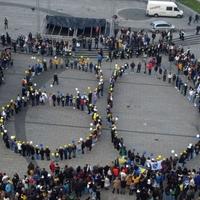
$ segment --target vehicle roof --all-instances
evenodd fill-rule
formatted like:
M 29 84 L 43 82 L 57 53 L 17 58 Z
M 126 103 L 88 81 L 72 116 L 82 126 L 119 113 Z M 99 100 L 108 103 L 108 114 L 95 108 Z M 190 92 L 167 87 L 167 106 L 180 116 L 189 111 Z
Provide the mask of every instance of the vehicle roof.
M 169 23 L 163 20 L 156 20 L 158 21 L 154 21 L 151 23 L 156 25 L 159 24 L 169 24 Z

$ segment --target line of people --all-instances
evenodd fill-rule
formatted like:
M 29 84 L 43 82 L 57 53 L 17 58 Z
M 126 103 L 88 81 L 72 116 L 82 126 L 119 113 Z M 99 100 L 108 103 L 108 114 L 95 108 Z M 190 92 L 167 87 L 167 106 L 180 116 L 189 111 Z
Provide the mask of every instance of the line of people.
M 149 161 L 157 163 L 156 161 L 143 155 L 141 155 L 134 151 L 129 150 L 127 151 L 123 142 L 123 138 L 120 138 L 117 134 L 117 127 L 116 123 L 118 119 L 112 116 L 112 110 L 113 94 L 116 81 L 121 77 L 127 68 L 127 66 L 120 66 L 116 65 L 111 77 L 110 82 L 109 94 L 107 111 L 109 124 L 111 122 L 111 139 L 116 149 L 118 149 L 121 156 L 125 156 L 123 162 L 121 157 L 117 159 L 111 165 L 101 166 L 93 166 L 87 165 L 83 167 L 79 166 L 75 168 L 66 165 L 62 170 L 61 166 L 57 163 L 50 161 L 49 169 L 41 169 L 31 163 L 29 165 L 27 175 L 22 178 L 16 173 L 11 178 L 5 173 L 0 174 L 0 182 L 2 185 L 0 192 L 2 198 L 13 199 L 17 200 L 21 198 L 34 199 L 53 199 L 57 198 L 68 199 L 79 199 L 84 196 L 88 199 L 100 200 L 102 191 L 109 190 L 113 193 L 135 195 L 137 200 L 165 199 L 166 200 L 184 200 L 199 199 L 199 195 L 196 196 L 200 190 L 200 171 L 194 169 L 190 170 L 185 168 L 181 160 L 188 161 L 199 154 L 200 141 L 195 145 L 190 146 L 180 157 L 176 156 L 163 160 L 162 159 L 161 169 L 154 170 L 154 167 L 149 167 L 145 164 Z
M 11 57 L 11 51 L 8 49 L 4 49 L 6 50 L 0 51 L 0 85 L 4 83 L 5 83 L 4 70 L 7 69 L 8 69 L 8 67 L 13 65 L 13 61 Z
M 85 50 L 86 46 L 90 52 L 93 47 L 98 50 L 99 46 L 99 39 L 98 37 L 92 38 L 87 38 L 83 36 L 77 37 L 79 38 L 74 38 L 66 40 L 60 40 L 50 39 L 46 37 L 43 37 L 39 35 L 33 36 L 31 32 L 26 36 L 22 35 L 18 36 L 16 40 L 12 39 L 8 33 L 6 33 L 6 35 L 2 34 L 1 38 L 1 42 L 3 46 L 12 46 L 15 53 L 18 51 L 28 53 L 36 53 L 40 55 L 53 56 L 64 56 L 69 55 L 70 52 L 74 52 L 79 48 L 84 48 Z
M 47 94 L 46 92 L 36 88 L 36 84 L 33 84 L 33 77 L 36 73 L 34 67 L 29 67 L 26 72 L 26 76 L 22 80 L 22 94 L 17 96 L 15 100 L 11 99 L 6 106 L 2 107 L 0 118 L 0 130 L 6 147 L 23 156 L 27 156 L 33 159 L 50 160 L 51 157 L 57 160 L 70 159 L 76 156 L 77 153 L 81 153 L 84 154 L 86 150 L 91 151 L 92 147 L 96 143 L 98 139 L 101 134 L 102 122 L 101 117 L 97 109 L 96 104 L 98 98 L 103 95 L 103 87 L 104 83 L 103 79 L 103 75 L 100 65 L 94 69 L 98 84 L 93 92 L 90 88 L 87 94 L 80 94 L 77 88 L 75 95 L 64 95 L 60 93 L 56 95 L 54 94 Z M 71 144 L 61 146 L 54 151 L 50 150 L 49 147 L 45 147 L 42 145 L 33 145 L 33 141 L 20 141 L 14 136 L 10 136 L 5 126 L 6 122 L 14 115 L 18 113 L 29 105 L 36 106 L 45 104 L 49 100 L 49 104 L 54 106 L 58 105 L 67 106 L 71 106 L 80 110 L 85 110 L 91 115 L 92 121 L 90 128 L 89 136 L 85 139 L 81 138 L 79 141 L 75 141 Z M 45 71 L 42 67 L 41 72 Z
M 7 35 L 3 35 L 1 40 L 3 45 L 12 45 L 15 53 L 19 48 L 19 51 L 29 53 L 36 53 L 40 55 L 53 56 L 70 56 L 79 48 L 86 48 L 86 42 L 87 44 L 89 52 L 92 47 L 92 38 L 88 38 L 88 43 L 83 35 L 81 38 L 73 38 L 70 40 L 52 40 L 48 38 L 42 37 L 38 35 L 34 36 L 30 33 L 26 36 L 22 35 L 18 36 L 17 40 L 12 40 L 7 32 Z M 141 50 L 147 48 L 151 44 L 155 43 L 156 34 L 152 33 L 152 36 L 148 33 L 143 30 L 137 32 L 130 29 L 123 28 L 116 33 L 116 37 L 110 37 L 102 35 L 98 37 L 94 38 L 94 48 L 98 49 L 100 45 L 100 49 L 104 48 L 102 47 L 108 48 L 109 52 L 108 58 L 111 60 L 121 58 L 119 59 L 131 58 L 135 55 L 138 56 L 141 52 Z M 172 38 L 167 32 L 163 31 L 160 35 L 159 43 L 163 43 L 163 42 L 172 40 Z M 168 40 L 169 36 L 171 39 Z
M 138 62 L 137 67 L 134 61 L 131 62 L 130 65 L 127 63 L 126 62 L 127 68 L 130 68 L 130 71 L 133 72 L 139 73 L 143 72 L 143 69 L 142 69 L 144 66 L 144 73 L 147 73 L 148 70 L 148 74 L 151 75 L 153 69 L 153 74 L 154 74 L 156 78 L 161 79 L 165 82 L 169 82 L 168 83 L 173 85 L 183 96 L 187 96 L 188 100 L 196 107 L 197 107 L 199 112 L 200 112 L 200 78 L 199 76 L 191 83 L 186 80 L 179 74 L 173 73 L 169 70 L 165 69 L 161 67 L 161 64 L 158 64 L 158 63 L 155 57 L 154 60 L 157 62 L 152 66 L 150 66 L 150 63 L 145 64 L 147 63 L 142 64 L 141 62 Z M 135 69 L 136 67 L 136 71 Z
M 145 167 L 151 175 L 150 174 L 149 178 L 146 183 L 148 185 L 144 185 L 143 181 L 144 175 L 140 173 L 134 174 L 136 181 L 133 181 L 133 184 L 129 183 L 130 188 L 133 188 L 133 191 L 136 195 L 138 200 L 159 199 L 181 199 L 194 199 L 196 193 L 200 192 L 199 189 L 199 173 L 195 169 L 191 170 L 185 168 L 185 163 L 190 160 L 199 155 L 200 151 L 200 138 L 197 143 L 188 145 L 187 149 L 183 152 L 179 156 L 176 154 L 172 157 L 164 159 L 159 155 L 156 159 L 145 156 L 146 152 L 141 155 L 134 150 L 127 150 L 123 139 L 118 132 L 117 125 L 118 117 L 113 116 L 112 110 L 113 104 L 113 95 L 115 84 L 118 79 L 123 76 L 123 74 L 128 68 L 127 64 L 120 66 L 116 64 L 115 68 L 111 76 L 107 101 L 107 120 L 111 127 L 111 141 L 114 147 L 119 153 L 119 157 L 115 160 L 116 174 L 116 178 L 114 182 L 113 194 L 116 190 L 119 194 L 121 186 L 127 187 L 128 186 L 122 182 L 126 182 L 123 177 L 120 177 L 120 167 L 128 166 L 132 166 L 134 169 L 140 166 Z M 163 81 L 167 81 L 165 76 L 163 73 Z M 179 174 L 184 174 L 184 178 L 180 178 Z M 178 176 L 173 180 L 171 180 L 173 176 Z M 124 193 L 124 189 L 120 192 Z M 175 86 L 175 79 L 174 81 L 173 81 Z M 200 136 L 197 135 L 198 139 Z

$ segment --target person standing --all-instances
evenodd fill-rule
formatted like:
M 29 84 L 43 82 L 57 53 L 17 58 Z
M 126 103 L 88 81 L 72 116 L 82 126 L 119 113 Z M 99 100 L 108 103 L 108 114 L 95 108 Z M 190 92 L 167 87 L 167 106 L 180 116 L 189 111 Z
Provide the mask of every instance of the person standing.
M 54 175 L 55 171 L 55 165 L 54 161 L 51 161 L 49 167 L 52 175 Z
M 141 69 L 141 63 L 139 62 L 137 66 L 137 71 L 135 72 L 140 73 Z
M 117 176 L 113 182 L 113 188 L 112 192 L 114 195 L 115 191 L 116 190 L 119 195 L 119 191 L 121 183 L 120 179 L 119 179 Z
M 92 74 L 93 70 L 94 66 L 92 62 L 90 62 L 89 65 L 89 69 Z
M 60 104 L 61 98 L 60 93 L 58 93 L 56 98 L 57 102 L 57 105 L 60 106 Z
M 85 153 L 84 148 L 85 150 L 85 142 L 81 139 L 83 138 L 80 139 L 81 143 L 81 151 L 83 155 Z
M 41 147 L 40 152 L 40 153 L 41 160 L 45 160 L 44 159 L 45 152 L 43 147 Z
M 196 35 L 198 35 L 200 30 L 200 26 L 196 26 Z
M 125 194 L 127 184 L 126 186 L 126 182 L 125 178 L 126 177 L 122 178 L 120 186 L 121 186 L 121 194 Z
M 98 52 L 97 59 L 98 66 L 102 66 L 101 65 L 103 59 L 103 57 L 100 52 L 99 54 Z
M 96 36 L 94 40 L 95 40 L 95 48 L 98 49 L 99 38 Z
M 168 77 L 168 83 L 171 83 L 172 78 L 172 74 L 173 73 L 169 72 Z
M 163 73 L 163 80 L 165 83 L 167 76 L 167 70 L 165 69 Z
M 5 16 L 4 23 L 4 28 L 5 30 L 8 29 L 8 20 Z
M 112 50 L 109 50 L 108 58 L 111 63 L 112 61 L 113 55 L 112 57 L 113 53 L 112 55 Z
M 88 40 L 88 51 L 91 51 L 92 45 L 92 39 L 90 37 Z
M 13 40 L 12 45 L 13 48 L 15 54 L 17 50 L 17 46 L 16 41 L 14 41 Z
M 56 105 L 56 99 L 57 99 L 55 94 L 53 94 L 51 98 L 52 98 L 54 108 Z
M 188 25 L 191 25 L 192 20 L 192 16 L 189 16 L 188 21 Z
M 61 102 L 63 108 L 65 105 L 65 98 L 64 94 L 61 94 Z
M 183 95 L 186 96 L 188 87 L 187 83 L 185 83 L 184 86 L 183 91 Z
M 197 13 L 195 16 L 194 23 L 197 22 L 198 24 L 199 20 L 199 15 Z
M 156 37 L 156 33 L 152 33 L 152 43 L 154 43 Z
M 130 65 L 131 67 L 131 71 L 133 71 L 134 73 L 135 63 L 133 61 Z
M 184 36 L 185 34 L 183 30 L 180 30 L 179 35 L 180 40 L 183 40 L 184 42 Z
M 53 79 L 53 86 L 56 82 L 57 86 L 59 83 L 57 74 L 54 74 Z
M 98 184 L 96 186 L 96 200 L 101 200 L 101 186 L 102 185 Z
M 47 146 L 44 153 L 45 153 L 46 158 L 49 162 L 50 159 L 50 156 L 51 152 L 48 146 Z
M 1 36 L 1 42 L 4 47 L 6 43 L 6 39 L 4 34 L 2 35 Z

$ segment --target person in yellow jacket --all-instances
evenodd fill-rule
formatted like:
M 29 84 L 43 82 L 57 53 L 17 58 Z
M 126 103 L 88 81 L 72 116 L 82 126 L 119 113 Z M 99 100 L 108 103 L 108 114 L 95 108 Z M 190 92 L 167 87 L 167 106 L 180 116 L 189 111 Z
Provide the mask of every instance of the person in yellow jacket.
M 53 60 L 54 61 L 52 61 L 55 66 L 56 69 L 58 69 L 59 61 L 59 59 L 55 56 Z
M 182 71 L 183 69 L 183 64 L 181 63 L 179 63 L 178 66 L 179 71 Z
M 133 179 L 135 185 L 137 185 L 140 181 L 140 174 L 139 176 L 135 175 L 134 175 L 132 179 Z
M 133 178 L 131 174 L 129 174 L 126 178 L 126 185 L 129 187 L 131 185 L 132 181 Z
M 96 121 L 97 115 L 96 111 L 94 114 L 93 112 L 92 118 L 95 122 Z
M 59 58 L 59 62 L 60 68 L 63 68 L 64 66 L 64 62 L 63 58 Z
M 25 194 L 21 194 L 20 200 L 28 200 L 27 196 Z

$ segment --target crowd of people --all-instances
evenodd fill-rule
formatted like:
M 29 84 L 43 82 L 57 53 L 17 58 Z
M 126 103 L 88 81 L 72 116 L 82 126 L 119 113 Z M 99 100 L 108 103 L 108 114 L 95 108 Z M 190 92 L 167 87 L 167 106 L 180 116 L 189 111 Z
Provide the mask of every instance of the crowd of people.
M 1 43 L 3 47 L 7 46 L 11 46 L 12 42 L 12 40 L 9 34 L 8 33 L 7 31 L 6 34 L 2 34 L 1 37 Z
M 141 155 L 134 150 L 127 150 L 122 137 L 117 132 L 117 125 L 118 117 L 114 117 L 112 111 L 115 85 L 117 81 L 129 67 L 128 63 L 121 66 L 116 65 L 111 77 L 109 87 L 107 102 L 107 119 L 111 128 L 111 141 L 115 149 L 117 149 L 119 153 L 119 157 L 109 165 L 101 166 L 93 166 L 87 165 L 83 167 L 79 166 L 75 168 L 66 165 L 63 170 L 58 163 L 52 160 L 49 165 L 49 169 L 41 169 L 32 163 L 29 164 L 27 174 L 22 179 L 17 173 L 10 177 L 5 173 L 0 174 L 0 193 L 2 198 L 7 199 L 50 199 L 72 199 L 77 200 L 83 197 L 87 199 L 97 200 L 101 199 L 101 191 L 111 190 L 114 193 L 125 195 L 123 194 L 135 195 L 137 200 L 163 200 L 193 200 L 200 199 L 200 171 L 193 169 L 190 170 L 185 167 L 185 163 L 190 160 L 199 155 L 200 147 L 200 140 L 194 145 L 190 144 L 186 150 L 179 156 L 175 154 L 169 158 L 165 159 L 161 157 L 154 158 L 146 157 L 144 153 Z
M 115 85 L 117 80 L 122 77 L 124 72 L 129 68 L 128 64 L 121 65 L 123 66 L 116 65 L 114 70 L 110 79 L 110 83 L 108 96 L 107 101 L 107 119 L 111 127 L 111 141 L 114 147 L 119 153 L 119 157 L 116 161 L 115 164 L 122 167 L 127 165 L 128 166 L 132 165 L 137 168 L 139 166 L 145 167 L 145 169 L 148 169 L 148 173 L 152 173 L 152 178 L 148 179 L 146 185 L 142 182 L 139 181 L 144 178 L 142 174 L 134 176 L 137 180 L 137 186 L 136 188 L 133 180 L 133 188 L 136 193 L 137 199 L 168 199 L 195 199 L 195 193 L 200 191 L 199 190 L 199 172 L 194 169 L 192 170 L 185 168 L 185 163 L 190 160 L 199 155 L 200 149 L 200 143 L 199 134 L 197 135 L 198 141 L 196 144 L 189 144 L 186 150 L 179 155 L 175 154 L 169 158 L 164 159 L 159 155 L 156 159 L 145 156 L 145 153 L 141 155 L 134 150 L 127 150 L 123 139 L 120 135 L 117 130 L 117 125 L 118 117 L 113 116 L 112 110 L 113 106 L 113 94 Z M 113 194 L 117 190 L 118 194 L 122 185 L 119 184 L 116 188 L 113 189 Z M 124 180 L 123 177 L 118 177 L 116 182 L 122 184 Z M 167 81 L 166 80 L 163 73 L 163 81 Z M 125 188 L 127 187 L 127 182 L 126 181 Z M 163 184 L 165 181 L 165 187 Z M 175 83 L 176 78 L 173 82 Z
M 199 74 L 199 65 L 197 65 L 196 60 L 191 52 L 183 52 L 183 48 L 176 46 L 173 42 L 173 34 L 170 30 L 169 32 L 163 31 L 158 34 L 154 33 L 148 33 L 143 30 L 137 32 L 133 31 L 129 28 L 120 28 L 122 29 L 115 33 L 115 37 L 100 35 L 99 38 L 94 38 L 92 43 L 91 48 L 99 48 L 98 56 L 100 63 L 104 59 L 108 61 L 112 61 L 114 59 L 126 59 L 133 58 L 134 55 L 139 56 L 154 56 L 161 53 L 168 54 L 171 60 L 176 58 L 178 58 L 182 65 L 184 65 L 182 69 L 190 69 L 190 73 L 193 75 L 195 74 Z M 60 57 L 61 56 L 69 57 L 74 56 L 74 52 L 78 48 L 88 48 L 87 40 L 83 35 L 78 38 L 73 38 L 70 40 L 54 40 L 36 35 L 34 38 L 31 32 L 27 36 L 19 36 L 17 40 L 13 41 L 15 45 L 14 51 L 16 52 L 16 46 L 27 53 L 36 53 L 39 55 L 56 56 Z M 11 40 L 8 34 L 3 37 L 2 43 L 9 45 Z M 108 55 L 104 55 L 103 48 L 98 47 L 106 47 L 108 50 Z M 64 59 L 65 62 L 70 59 Z
M 172 84 L 179 92 L 185 96 L 187 96 L 190 102 L 192 102 L 195 107 L 197 107 L 199 112 L 200 112 L 200 72 L 199 70 L 200 66 L 199 62 L 195 59 L 194 54 L 192 54 L 189 49 L 185 52 L 184 53 L 183 49 L 179 49 L 174 46 L 169 46 L 169 49 L 172 48 L 174 52 L 169 53 L 169 58 L 170 62 L 174 61 L 178 69 L 173 72 L 171 68 L 167 69 L 167 68 L 162 67 L 162 56 L 159 54 L 146 58 L 146 55 L 144 61 L 140 62 L 136 65 L 134 61 L 129 64 L 127 63 L 127 67 L 128 69 L 129 67 L 132 72 L 141 73 L 147 73 L 150 75 L 153 73 L 157 78 Z M 144 67 L 144 70 L 141 69 Z
M 49 170 L 41 169 L 33 164 L 31 162 L 28 167 L 27 174 L 22 179 L 16 172 L 11 178 L 5 173 L 0 173 L 0 194 L 2 199 L 12 199 L 16 200 L 23 199 L 28 199 L 33 200 L 37 199 L 42 200 L 42 199 L 55 200 L 53 199 L 78 200 L 83 196 L 87 199 L 97 200 L 101 199 L 101 191 L 112 190 L 112 193 L 135 195 L 137 200 L 152 200 L 156 199 L 161 200 L 163 199 L 168 200 L 191 200 L 193 199 L 198 200 L 200 196 L 195 196 L 195 192 L 199 192 L 200 186 L 200 171 L 193 170 L 189 170 L 185 168 L 177 167 L 177 160 L 172 158 L 162 162 L 163 167 L 162 170 L 158 170 L 154 171 L 150 169 L 144 169 L 139 166 L 142 159 L 133 153 L 130 159 L 131 163 L 130 165 L 127 161 L 126 165 L 120 166 L 116 163 L 113 163 L 109 165 L 101 166 L 93 166 L 87 165 L 82 168 L 79 166 L 75 168 L 66 165 L 62 170 L 58 163 L 51 161 L 49 165 Z
M 2 67 L 0 67 L 0 86 L 4 81 L 4 73 Z
M 58 40 L 50 39 L 44 36 L 39 35 L 33 36 L 31 32 L 26 36 L 22 35 L 18 36 L 16 40 L 12 39 L 11 38 L 7 32 L 5 36 L 4 33 L 1 37 L 1 42 L 3 46 L 11 46 L 15 52 L 20 51 L 18 52 L 32 53 L 49 56 L 64 56 L 68 55 L 68 56 L 77 49 L 81 47 L 83 48 L 87 48 L 89 51 L 93 48 L 98 49 L 99 45 L 99 39 L 97 36 L 95 39 L 91 38 L 87 38 L 83 36 L 81 36 L 78 38 L 67 39 L 63 40 L 64 39 Z
M 101 48 L 97 56 L 99 66 L 104 58 L 108 61 L 119 58 L 122 59 L 127 59 L 132 58 L 134 54 L 137 56 L 142 56 L 144 61 L 148 57 L 155 57 L 158 61 L 157 55 L 162 54 L 169 55 L 169 62 L 175 62 L 177 66 L 178 72 L 183 72 L 191 80 L 197 84 L 199 79 L 200 69 L 200 65 L 198 60 L 190 50 L 184 51 L 183 47 L 176 46 L 172 41 L 173 35 L 171 32 L 162 32 L 158 35 L 154 33 L 150 36 L 150 34 L 145 32 L 142 30 L 138 32 L 131 31 L 131 29 L 126 29 L 122 28 L 117 34 L 116 32 L 116 37 L 110 37 L 101 35 L 98 40 L 95 38 L 94 47 L 97 48 L 100 42 L 101 46 L 106 46 L 109 50 L 107 57 Z M 72 51 L 72 47 L 76 48 L 78 42 L 78 47 L 86 48 L 87 46 L 85 43 L 86 38 L 82 37 L 76 39 L 74 38 L 70 41 L 54 41 L 47 38 L 35 37 L 32 36 L 31 32 L 27 37 L 19 36 L 17 40 L 17 46 L 20 46 L 21 42 L 21 48 L 26 49 L 26 46 L 30 46 L 26 52 L 29 53 L 35 52 L 34 48 L 38 54 L 54 56 L 56 59 L 50 60 L 50 67 L 54 62 L 61 63 L 61 65 L 72 66 L 77 67 L 78 59 L 74 59 L 71 63 L 69 58 L 73 55 Z M 86 63 L 86 71 L 90 66 L 90 71 L 93 67 L 93 63 Z M 5 39 L 10 37 L 7 33 L 7 36 L 4 36 L 5 40 L 9 44 L 10 39 Z M 60 57 L 62 55 L 68 55 L 64 58 Z M 40 64 L 35 67 L 39 70 Z M 157 42 L 154 41 L 157 37 Z M 8 59 L 8 65 L 10 60 Z M 53 48 L 51 48 L 53 44 Z
M 91 38 L 87 38 L 82 35 L 76 38 L 55 40 L 39 35 L 33 36 L 31 32 L 26 36 L 20 34 L 15 41 L 11 38 L 7 32 L 6 35 L 2 35 L 1 40 L 3 46 L 7 45 L 13 47 L 14 52 L 19 51 L 27 53 L 35 53 L 40 55 L 53 56 L 64 56 L 69 55 L 74 52 L 80 48 L 91 50 L 92 49 L 96 49 L 107 48 L 109 51 L 109 55 L 106 55 L 111 59 L 115 59 L 120 58 L 122 59 L 127 58 L 127 59 L 131 58 L 135 55 L 139 56 L 141 53 L 143 48 L 146 48 L 152 42 L 154 43 L 158 37 L 161 42 L 161 39 L 163 43 L 167 41 L 172 41 L 173 36 L 173 32 L 166 32 L 164 31 L 160 33 L 160 36 L 158 36 L 154 33 L 151 35 L 143 30 L 139 31 L 132 31 L 131 28 L 123 28 L 117 31 L 114 37 L 112 37 L 105 35 L 100 35 L 99 37 Z
M 43 91 L 37 90 L 32 81 L 33 75 L 38 74 L 47 69 L 46 61 L 44 60 L 30 67 L 26 72 L 26 76 L 22 81 L 22 95 L 19 95 L 16 100 L 12 100 L 4 108 L 1 113 L 0 127 L 4 142 L 6 147 L 23 156 L 28 156 L 34 159 L 42 159 L 52 160 L 49 166 L 50 174 L 46 169 L 42 169 L 30 163 L 27 174 L 24 178 L 20 178 L 17 173 L 11 178 L 5 173 L 0 174 L 0 193 L 3 199 L 53 199 L 80 199 L 83 194 L 88 195 L 87 199 L 101 200 L 101 191 L 112 189 L 112 193 L 123 194 L 136 195 L 137 200 L 193 200 L 200 199 L 200 169 L 187 169 L 185 166 L 186 162 L 199 155 L 200 149 L 199 133 L 197 136 L 198 140 L 197 144 L 189 144 L 186 150 L 179 155 L 175 154 L 169 158 L 164 159 L 161 155 L 156 158 L 147 157 L 145 154 L 140 154 L 135 150 L 128 150 L 123 139 L 118 132 L 117 127 L 118 117 L 115 117 L 112 112 L 114 96 L 114 89 L 117 80 L 122 77 L 125 71 L 129 69 L 134 71 L 136 66 L 135 62 L 127 63 L 121 66 L 116 64 L 114 70 L 110 79 L 107 100 L 107 119 L 111 129 L 111 141 L 115 149 L 119 152 L 119 156 L 112 164 L 104 166 L 93 166 L 87 165 L 82 168 L 79 166 L 75 168 L 66 165 L 62 170 L 57 162 L 58 160 L 69 159 L 76 156 L 78 152 L 85 154 L 85 147 L 90 151 L 99 134 L 101 134 L 101 128 L 102 122 L 96 107 L 96 101 L 103 93 L 103 76 L 100 65 L 95 65 L 87 59 L 83 58 L 64 61 L 63 59 L 56 57 L 77 48 L 77 42 L 84 48 L 88 47 L 87 41 L 77 40 L 68 43 L 63 41 L 56 42 L 55 46 L 47 39 L 34 39 L 30 33 L 27 38 L 19 37 L 16 44 L 20 49 L 24 51 L 55 56 L 49 61 L 50 68 L 62 66 L 69 68 L 86 71 L 94 71 L 98 80 L 98 86 L 94 92 L 88 92 L 88 94 L 80 94 L 77 89 L 77 94 L 73 95 L 53 94 L 49 95 Z M 144 73 L 152 74 L 152 70 L 154 70 L 157 78 L 174 85 L 178 90 L 198 107 L 200 112 L 200 66 L 197 60 L 190 50 L 185 51 L 172 43 L 172 35 L 162 32 L 158 43 L 154 42 L 156 35 L 152 34 L 152 38 L 146 33 L 142 31 L 135 33 L 128 29 L 122 30 L 118 37 L 100 37 L 99 42 L 105 45 L 109 48 L 109 53 L 108 57 L 111 62 L 113 58 L 127 59 L 132 57 L 135 50 L 135 54 L 142 57 L 143 61 L 138 63 L 136 72 L 140 73 L 144 63 Z M 29 104 L 33 106 L 39 105 L 44 103 L 48 100 L 52 106 L 71 106 L 76 109 L 87 110 L 88 114 L 92 114 L 92 124 L 90 137 L 72 144 L 59 148 L 52 154 L 51 150 L 47 147 L 39 146 L 34 146 L 32 142 L 22 142 L 7 133 L 5 126 L 6 121 L 14 114 L 18 112 Z M 175 62 L 178 73 L 174 73 L 170 70 L 162 68 L 162 59 L 161 54 L 169 55 L 169 62 Z M 193 86 L 180 77 L 182 72 L 193 84 Z M 53 82 L 59 84 L 58 78 Z
M 45 91 L 36 88 L 36 84 L 33 83 L 33 77 L 39 73 L 45 71 L 43 63 L 47 61 L 38 60 L 39 63 L 34 64 L 30 66 L 26 72 L 26 76 L 23 78 L 21 83 L 22 85 L 21 95 L 18 95 L 15 100 L 10 100 L 4 108 L 3 106 L 0 116 L 0 130 L 4 142 L 6 147 L 23 156 L 27 156 L 33 159 L 47 160 L 54 159 L 59 160 L 75 158 L 77 154 L 83 154 L 87 151 L 91 151 L 93 146 L 97 141 L 101 134 L 102 124 L 102 120 L 96 105 L 97 99 L 103 96 L 104 85 L 103 74 L 100 66 L 95 65 L 90 72 L 94 72 L 98 82 L 98 84 L 93 92 L 89 86 L 88 89 L 88 93 L 81 94 L 76 87 L 76 94 L 71 94 L 71 95 L 58 92 L 57 94 L 49 94 Z M 90 131 L 88 137 L 84 139 L 80 137 L 79 141 L 74 141 L 70 144 L 64 145 L 64 147 L 61 143 L 61 146 L 55 150 L 51 150 L 48 146 L 44 147 L 43 145 L 34 145 L 32 141 L 21 141 L 15 136 L 11 136 L 8 132 L 5 126 L 7 121 L 14 115 L 17 114 L 28 105 L 36 106 L 45 104 L 48 100 L 50 106 L 74 107 L 72 108 L 83 111 L 87 111 L 88 114 L 91 115 L 92 121 L 90 125 Z M 72 64 L 71 68 L 82 70 L 79 66 L 83 65 L 81 57 L 76 67 Z M 61 67 L 60 63 L 50 66 L 53 68 Z M 38 71 L 36 66 L 40 65 L 40 70 Z M 50 85 L 53 87 L 53 84 Z M 55 73 L 54 78 L 55 80 Z
M 116 39 L 117 37 L 106 38 L 102 41 L 108 46 L 108 48 L 112 50 L 112 54 L 110 54 L 108 60 L 112 61 L 113 58 L 128 59 L 133 57 L 133 49 L 136 48 L 136 57 L 140 57 L 142 60 L 137 65 L 133 62 L 130 63 L 130 67 L 133 72 L 136 67 L 136 72 L 139 73 L 141 72 L 142 65 L 144 65 L 144 73 L 148 73 L 150 76 L 153 69 L 159 79 L 163 76 L 164 81 L 167 77 L 170 82 L 176 80 L 176 86 L 184 95 L 189 94 L 193 94 L 191 100 L 194 104 L 200 111 L 199 99 L 200 95 L 200 65 L 199 61 L 191 51 L 189 48 L 185 50 L 182 46 L 178 46 L 174 44 L 172 40 L 173 36 L 171 32 L 162 32 L 157 35 L 153 33 L 150 38 L 149 34 L 142 31 L 137 32 L 133 32 L 129 29 L 122 29 L 119 34 L 118 39 Z M 168 56 L 171 67 L 167 70 L 166 66 L 163 66 L 162 59 L 162 55 Z M 175 64 L 178 70 L 172 73 L 172 65 Z M 114 52 L 118 52 L 119 56 L 116 57 Z M 182 74 L 185 75 L 186 79 L 181 77 Z M 157 42 L 154 41 L 157 36 Z
M 4 70 L 7 69 L 8 69 L 8 67 L 13 65 L 13 62 L 11 57 L 11 53 L 9 49 L 4 49 L 6 50 L 0 51 L 0 85 L 4 83 L 5 81 L 4 74 Z
M 3 46 L 4 50 L 0 51 L 0 85 L 4 83 L 5 82 L 4 71 L 6 69 L 8 69 L 8 67 L 13 65 L 13 61 L 11 55 L 11 49 L 6 47 L 8 44 L 8 46 L 11 45 L 11 38 L 7 32 L 6 35 L 2 34 L 0 40 L 1 38 L 1 42 Z

